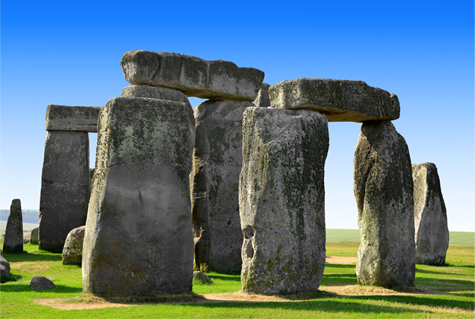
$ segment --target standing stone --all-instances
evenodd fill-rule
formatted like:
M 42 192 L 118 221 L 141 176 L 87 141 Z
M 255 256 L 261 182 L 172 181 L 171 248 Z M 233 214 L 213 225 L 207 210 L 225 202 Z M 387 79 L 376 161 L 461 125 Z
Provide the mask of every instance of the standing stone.
M 42 178 L 40 202 L 39 237 L 39 249 L 57 252 L 61 252 L 67 235 L 72 229 L 85 224 L 90 191 L 89 170 L 89 141 L 87 132 L 53 131 L 48 131 L 46 138 Z
M 36 227 L 32 229 L 30 236 L 30 244 L 33 244 L 38 245 L 38 227 Z
M 268 107 L 272 104 L 270 104 L 269 95 L 269 91 L 270 85 L 266 83 L 263 83 L 257 97 L 256 98 L 253 102 L 254 105 L 260 107 Z
M 23 229 L 22 216 L 21 203 L 20 199 L 13 199 L 10 208 L 10 214 L 8 218 L 5 233 L 5 238 L 3 247 L 3 251 L 8 252 L 23 252 Z
M 397 286 L 406 287 L 414 285 L 415 268 L 414 221 L 413 213 L 414 207 L 411 162 L 408 147 L 403 137 L 399 135 L 390 121 L 372 121 L 363 123 L 356 148 L 354 162 L 354 192 L 358 209 L 358 223 L 361 234 L 361 238 L 356 269 L 358 284 L 381 286 L 390 288 Z
M 243 239 L 240 222 L 238 197 L 239 177 L 242 166 L 242 116 L 247 107 L 253 106 L 251 102 L 231 100 L 209 100 L 194 108 L 194 113 L 196 125 L 196 138 L 193 159 L 193 170 L 191 175 L 193 224 L 195 243 L 195 269 L 205 271 L 209 270 L 222 271 L 235 271 L 241 269 L 241 250 Z
M 85 226 L 81 226 L 72 230 L 71 230 L 67 236 L 62 253 L 62 265 L 81 265 L 82 259 L 82 255 L 83 245 L 85 230 Z
M 412 173 L 414 184 L 414 215 L 415 233 L 416 255 L 415 259 L 417 264 L 441 265 L 445 264 L 446 253 L 449 245 L 449 235 L 446 208 L 441 189 L 440 182 L 436 165 L 432 163 L 412 164 Z
M 323 114 L 306 110 L 289 110 L 255 107 L 246 109 L 243 118 L 243 167 L 240 177 L 239 198 L 241 225 L 244 236 L 242 251 L 243 265 L 241 275 L 242 291 L 247 292 L 267 294 L 276 293 L 293 293 L 299 291 L 316 291 L 321 283 L 325 261 L 324 175 L 324 166 L 329 144 L 327 119 Z
M 99 128 L 94 183 L 89 206 L 83 250 L 82 268 L 84 292 L 96 294 L 125 295 L 191 292 L 193 269 L 193 240 L 191 214 L 189 175 L 191 171 L 195 132 L 195 126 L 192 108 L 186 103 L 147 98 L 120 97 L 110 99 L 101 112 L 98 124 Z

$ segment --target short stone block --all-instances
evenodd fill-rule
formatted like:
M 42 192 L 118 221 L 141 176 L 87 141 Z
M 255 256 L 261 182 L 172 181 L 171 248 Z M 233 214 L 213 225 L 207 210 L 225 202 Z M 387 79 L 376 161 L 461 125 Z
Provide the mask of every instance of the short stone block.
M 89 106 L 76 106 L 54 105 L 52 104 L 47 106 L 46 119 L 46 131 L 65 131 L 88 132 L 97 132 L 97 123 L 98 117 L 101 107 Z

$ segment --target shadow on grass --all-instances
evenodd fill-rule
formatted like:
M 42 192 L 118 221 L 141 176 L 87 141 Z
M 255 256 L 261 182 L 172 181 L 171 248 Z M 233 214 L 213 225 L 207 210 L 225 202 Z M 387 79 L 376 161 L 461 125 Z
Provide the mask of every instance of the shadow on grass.
M 425 273 L 430 274 L 447 275 L 462 276 L 466 276 L 473 277 L 473 274 L 463 274 L 452 272 L 444 272 L 428 270 L 417 268 L 416 269 L 416 273 Z
M 26 251 L 22 251 L 24 252 L 16 253 L 5 253 L 4 251 L 3 255 L 10 263 L 15 262 L 38 261 L 61 261 L 62 259 L 62 254 L 55 254 L 47 252 L 39 251 L 30 252 Z
M 67 293 L 78 293 L 82 292 L 82 288 L 66 286 L 64 285 L 56 285 L 56 288 L 52 289 L 40 290 L 32 290 L 29 285 L 29 282 L 24 282 L 26 283 L 22 283 L 7 285 L 2 285 L 1 289 L 2 293 L 15 292 L 24 292 L 28 291 L 40 293 L 56 293 L 60 294 Z
M 394 302 L 410 304 L 417 305 L 430 306 L 456 308 L 468 309 L 469 310 L 474 309 L 474 303 L 472 299 L 471 301 L 457 300 L 461 297 L 473 297 L 473 294 L 467 296 L 453 295 L 449 295 L 445 294 L 441 295 L 430 295 L 424 294 L 422 295 L 407 295 L 387 296 L 383 295 L 365 296 L 351 296 L 350 298 L 353 300 L 378 300 L 390 302 Z
M 240 275 L 238 278 L 237 275 L 236 275 L 232 277 L 223 275 L 215 274 L 208 274 L 208 275 L 212 280 L 216 279 L 224 281 L 232 282 L 236 282 L 240 283 L 241 282 Z
M 321 285 L 328 286 L 336 286 L 353 285 L 357 284 L 357 279 L 356 274 L 352 275 L 348 274 L 330 274 L 326 275 L 323 275 L 322 281 Z

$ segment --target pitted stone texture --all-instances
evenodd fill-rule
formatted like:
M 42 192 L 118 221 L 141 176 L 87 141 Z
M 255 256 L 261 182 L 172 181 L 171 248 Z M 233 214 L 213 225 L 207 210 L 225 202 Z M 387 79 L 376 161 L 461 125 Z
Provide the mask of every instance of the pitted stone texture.
M 126 81 L 135 85 L 149 85 L 181 90 L 187 97 L 192 96 L 209 99 L 231 99 L 253 101 L 261 87 L 265 72 L 252 68 L 239 68 L 234 63 L 227 61 L 207 61 L 196 57 L 174 53 L 156 52 L 137 50 L 124 53 L 121 64 Z
M 266 83 L 263 83 L 260 90 L 259 89 L 258 95 L 254 101 L 253 102 L 254 105 L 260 107 L 268 107 L 272 104 L 270 104 L 269 95 L 269 91 L 270 85 Z
M 240 177 L 239 198 L 241 225 L 244 236 L 242 251 L 243 265 L 241 275 L 242 291 L 247 292 L 267 294 L 280 293 L 291 293 L 299 291 L 316 291 L 321 283 L 325 261 L 324 174 L 324 166 L 329 144 L 327 118 L 322 114 L 306 110 L 288 110 L 254 107 L 246 110 L 243 117 L 243 167 Z
M 354 162 L 354 192 L 358 209 L 358 224 L 360 229 L 361 239 L 356 270 L 358 283 L 364 285 L 371 285 L 387 287 L 408 287 L 414 284 L 415 269 L 414 216 L 413 188 L 411 162 L 408 147 L 403 137 L 399 135 L 390 121 L 375 121 L 363 123 L 356 148 Z
M 192 108 L 185 103 L 146 98 L 119 97 L 110 99 L 100 114 L 98 140 L 94 181 L 87 218 L 82 260 L 83 290 L 87 293 L 121 295 L 191 292 L 193 269 L 193 240 L 191 215 L 189 175 L 191 171 L 195 132 L 195 125 Z
M 62 265 L 81 265 L 82 259 L 82 255 L 83 245 L 85 230 L 85 226 L 82 226 L 72 229 L 67 236 L 63 249 L 62 254 Z
M 8 252 L 23 252 L 23 229 L 22 216 L 21 203 L 20 199 L 13 199 L 10 208 L 10 213 L 7 222 L 5 232 L 5 237 L 3 247 L 3 251 Z
M 89 146 L 88 133 L 84 132 L 49 131 L 46 137 L 40 200 L 39 241 L 39 249 L 57 252 L 62 252 L 63 246 L 68 233 L 73 229 L 85 224 L 90 191 L 89 168 Z
M 30 243 L 33 244 L 38 245 L 38 227 L 36 227 L 32 229 L 30 236 Z
M 101 107 L 89 106 L 76 106 L 54 105 L 48 105 L 46 115 L 46 131 L 66 131 L 89 132 L 97 132 L 97 123 L 98 117 Z
M 231 100 L 213 100 L 205 102 L 194 108 L 194 113 L 196 125 L 196 138 L 193 159 L 193 170 L 191 176 L 193 225 L 195 241 L 195 269 L 206 271 L 210 270 L 221 271 L 235 271 L 241 269 L 241 252 L 243 237 L 240 224 L 238 195 L 239 181 L 239 176 L 242 166 L 242 116 L 247 107 L 253 106 L 251 102 Z
M 442 194 L 437 168 L 435 164 L 431 163 L 412 164 L 412 173 L 414 184 L 414 214 L 415 234 L 416 254 L 415 259 L 417 264 L 441 265 L 445 265 L 446 254 L 449 244 L 449 234 L 446 207 Z
M 36 276 L 34 277 L 33 277 L 30 283 L 30 288 L 33 290 L 41 290 L 52 289 L 56 288 L 56 285 L 49 279 L 43 276 Z
M 138 97 L 160 99 L 165 100 L 182 102 L 187 104 L 191 106 L 191 105 L 186 95 L 185 95 L 179 90 L 161 87 L 145 85 L 132 85 L 124 88 L 122 92 L 121 97 Z
M 318 79 L 300 78 L 290 81 L 282 81 L 270 87 L 269 92 L 269 96 L 272 107 L 290 109 L 307 109 L 317 111 L 326 115 L 329 122 L 345 122 L 349 121 L 358 122 L 373 120 L 391 120 L 398 119 L 400 114 L 400 108 L 399 101 L 396 95 L 381 89 L 368 86 L 364 81 L 358 81 L 327 79 Z

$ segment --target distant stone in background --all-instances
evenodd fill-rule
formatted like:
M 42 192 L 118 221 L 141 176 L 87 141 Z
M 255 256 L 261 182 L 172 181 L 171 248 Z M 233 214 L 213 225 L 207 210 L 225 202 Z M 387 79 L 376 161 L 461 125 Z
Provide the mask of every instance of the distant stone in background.
M 173 53 L 143 51 L 135 50 L 124 53 L 121 64 L 126 81 L 134 85 L 147 85 L 163 87 L 180 90 L 188 97 L 193 96 L 206 99 L 230 99 L 251 101 L 255 99 L 264 79 L 264 72 L 257 69 L 245 67 L 238 68 L 233 62 L 220 60 L 216 61 L 207 61 L 197 57 Z
M 449 244 L 449 234 L 446 207 L 442 194 L 437 168 L 435 164 L 431 163 L 412 164 L 412 173 L 414 184 L 414 213 L 415 233 L 416 255 L 415 259 L 417 264 L 440 265 L 445 265 L 446 254 Z
M 89 168 L 89 141 L 87 132 L 53 131 L 48 131 L 45 143 L 45 150 L 42 177 L 40 204 L 39 235 L 39 249 L 57 252 L 62 251 L 67 234 L 74 228 L 85 225 L 90 191 Z
M 35 290 L 41 290 L 52 289 L 56 288 L 56 285 L 49 279 L 43 276 L 36 276 L 34 277 L 33 277 L 30 283 L 30 289 Z
M 362 285 L 371 285 L 387 287 L 404 287 L 413 286 L 415 274 L 414 211 L 413 188 L 411 162 L 408 148 L 404 139 L 396 130 L 393 124 L 389 121 L 371 121 L 363 123 L 355 151 L 354 166 L 354 190 L 358 211 L 358 223 L 360 230 L 361 238 L 356 269 L 358 283 Z
M 269 91 L 270 85 L 266 83 L 263 83 L 257 97 L 256 98 L 253 102 L 254 105 L 258 107 L 268 107 L 272 104 L 270 104 L 269 95 Z
M 193 241 L 189 177 L 192 166 L 192 155 L 195 138 L 195 124 L 192 108 L 187 103 L 148 98 L 126 97 L 111 98 L 100 113 L 97 152 L 97 163 L 87 219 L 83 250 L 82 268 L 83 292 L 97 294 L 128 295 L 191 292 L 193 271 Z
M 23 244 L 28 244 L 30 241 L 30 234 L 27 234 L 23 236 Z
M 243 262 L 241 276 L 242 291 L 265 294 L 282 293 L 292 293 L 300 291 L 317 291 L 322 280 L 325 260 L 324 170 L 329 144 L 328 125 L 326 116 L 317 112 L 306 110 L 289 110 L 270 108 L 253 107 L 246 110 L 243 117 L 243 168 L 240 176 L 239 197 L 241 224 L 244 240 L 242 251 Z
M 10 269 L 10 265 L 8 261 L 3 257 L 3 252 L 4 251 L 0 250 L 0 277 L 4 277 L 11 276 Z
M 211 270 L 218 271 L 235 271 L 241 269 L 241 252 L 243 237 L 240 224 L 238 195 L 239 183 L 239 176 L 242 166 L 242 116 L 247 107 L 253 106 L 251 102 L 231 100 L 211 100 L 203 103 L 194 108 L 194 113 L 196 125 L 196 136 L 193 157 L 193 168 L 190 178 L 192 190 L 192 210 L 195 245 L 195 269 L 205 271 Z
M 399 118 L 400 112 L 400 106 L 397 96 L 379 88 L 371 87 L 362 81 L 339 80 L 333 79 L 318 79 L 301 78 L 293 80 L 280 82 L 270 87 L 269 92 L 269 97 L 272 107 L 288 109 L 308 109 L 317 111 L 326 115 L 329 122 L 343 122 L 347 121 L 360 122 L 372 120 L 393 120 Z
M 21 203 L 20 199 L 13 199 L 10 208 L 10 214 L 7 221 L 5 233 L 5 238 L 3 247 L 3 251 L 8 252 L 23 252 L 23 227 L 22 216 Z
M 38 245 L 38 227 L 36 227 L 32 229 L 30 236 L 30 244 Z
M 82 261 L 82 255 L 83 245 L 85 230 L 85 226 L 82 226 L 72 229 L 67 236 L 62 253 L 62 265 L 81 265 Z
M 211 278 L 207 276 L 207 275 L 200 271 L 194 271 L 193 274 L 193 280 L 198 280 L 202 283 L 212 283 L 212 282 Z

